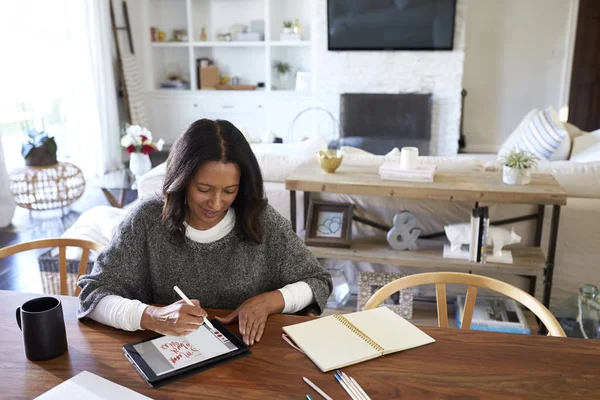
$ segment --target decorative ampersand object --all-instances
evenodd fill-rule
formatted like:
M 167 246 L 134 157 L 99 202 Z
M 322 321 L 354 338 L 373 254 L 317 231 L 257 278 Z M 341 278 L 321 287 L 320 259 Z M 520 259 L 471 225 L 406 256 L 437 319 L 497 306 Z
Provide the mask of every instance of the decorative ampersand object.
M 390 230 L 387 235 L 387 241 L 392 248 L 396 250 L 414 250 L 418 248 L 416 241 L 420 235 L 421 231 L 420 229 L 415 229 L 417 221 L 413 214 L 407 211 L 403 211 L 395 215 L 393 219 L 394 226 Z

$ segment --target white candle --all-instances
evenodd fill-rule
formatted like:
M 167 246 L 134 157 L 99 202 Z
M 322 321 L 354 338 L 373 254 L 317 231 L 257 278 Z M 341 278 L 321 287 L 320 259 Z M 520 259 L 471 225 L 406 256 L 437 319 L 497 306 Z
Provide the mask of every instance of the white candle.
M 418 148 L 414 147 L 403 147 L 401 150 L 401 169 L 407 170 L 411 170 L 416 168 L 418 161 Z

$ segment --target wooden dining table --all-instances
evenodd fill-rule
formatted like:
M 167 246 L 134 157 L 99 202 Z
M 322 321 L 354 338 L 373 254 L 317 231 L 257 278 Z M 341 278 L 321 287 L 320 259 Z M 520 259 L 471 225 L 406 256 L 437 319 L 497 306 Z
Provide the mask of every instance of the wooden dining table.
M 151 389 L 125 357 L 121 349 L 123 344 L 140 340 L 156 334 L 147 331 L 127 332 L 108 327 L 88 319 L 78 321 L 76 317 L 78 301 L 75 297 L 57 296 L 62 302 L 68 340 L 68 352 L 57 358 L 43 362 L 32 362 L 25 357 L 22 336 L 15 320 L 15 309 L 26 301 L 42 295 L 7 291 L 0 291 L 0 323 L 3 329 L 0 335 L 0 399 L 24 398 L 31 399 L 85 370 L 155 399 L 305 399 L 308 393 L 316 400 L 322 398 L 302 380 L 308 378 L 334 399 L 349 399 L 348 395 L 334 378 L 334 372 L 323 373 L 303 354 L 289 346 L 281 337 L 283 326 L 302 322 L 312 318 L 287 315 L 269 316 L 262 341 L 251 348 L 252 354 L 157 389 Z M 578 339 L 421 327 L 427 333 L 435 339 L 435 343 L 382 357 L 345 368 L 346 373 L 356 379 L 372 399 L 596 399 L 600 398 L 600 341 Z M 226 315 L 225 310 L 208 310 L 209 315 Z M 239 336 L 236 324 L 228 328 Z

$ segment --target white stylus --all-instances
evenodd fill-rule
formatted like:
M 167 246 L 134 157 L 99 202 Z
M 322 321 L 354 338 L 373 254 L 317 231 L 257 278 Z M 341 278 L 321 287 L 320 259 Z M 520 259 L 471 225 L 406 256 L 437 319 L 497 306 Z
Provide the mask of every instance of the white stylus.
M 174 289 L 178 294 L 187 304 L 191 306 L 195 306 L 185 294 L 177 287 L 179 286 L 174 286 Z M 213 330 L 215 330 L 214 326 L 212 324 L 208 319 L 206 315 L 204 318 L 204 322 L 205 322 L 207 326 Z

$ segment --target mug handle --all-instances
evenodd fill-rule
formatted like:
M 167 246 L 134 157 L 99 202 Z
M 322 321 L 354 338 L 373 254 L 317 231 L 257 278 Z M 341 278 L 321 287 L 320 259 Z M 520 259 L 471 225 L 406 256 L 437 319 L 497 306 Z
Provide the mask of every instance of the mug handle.
M 21 323 L 21 309 L 19 306 L 16 310 L 16 317 L 17 323 L 19 327 L 20 330 L 22 330 Z

